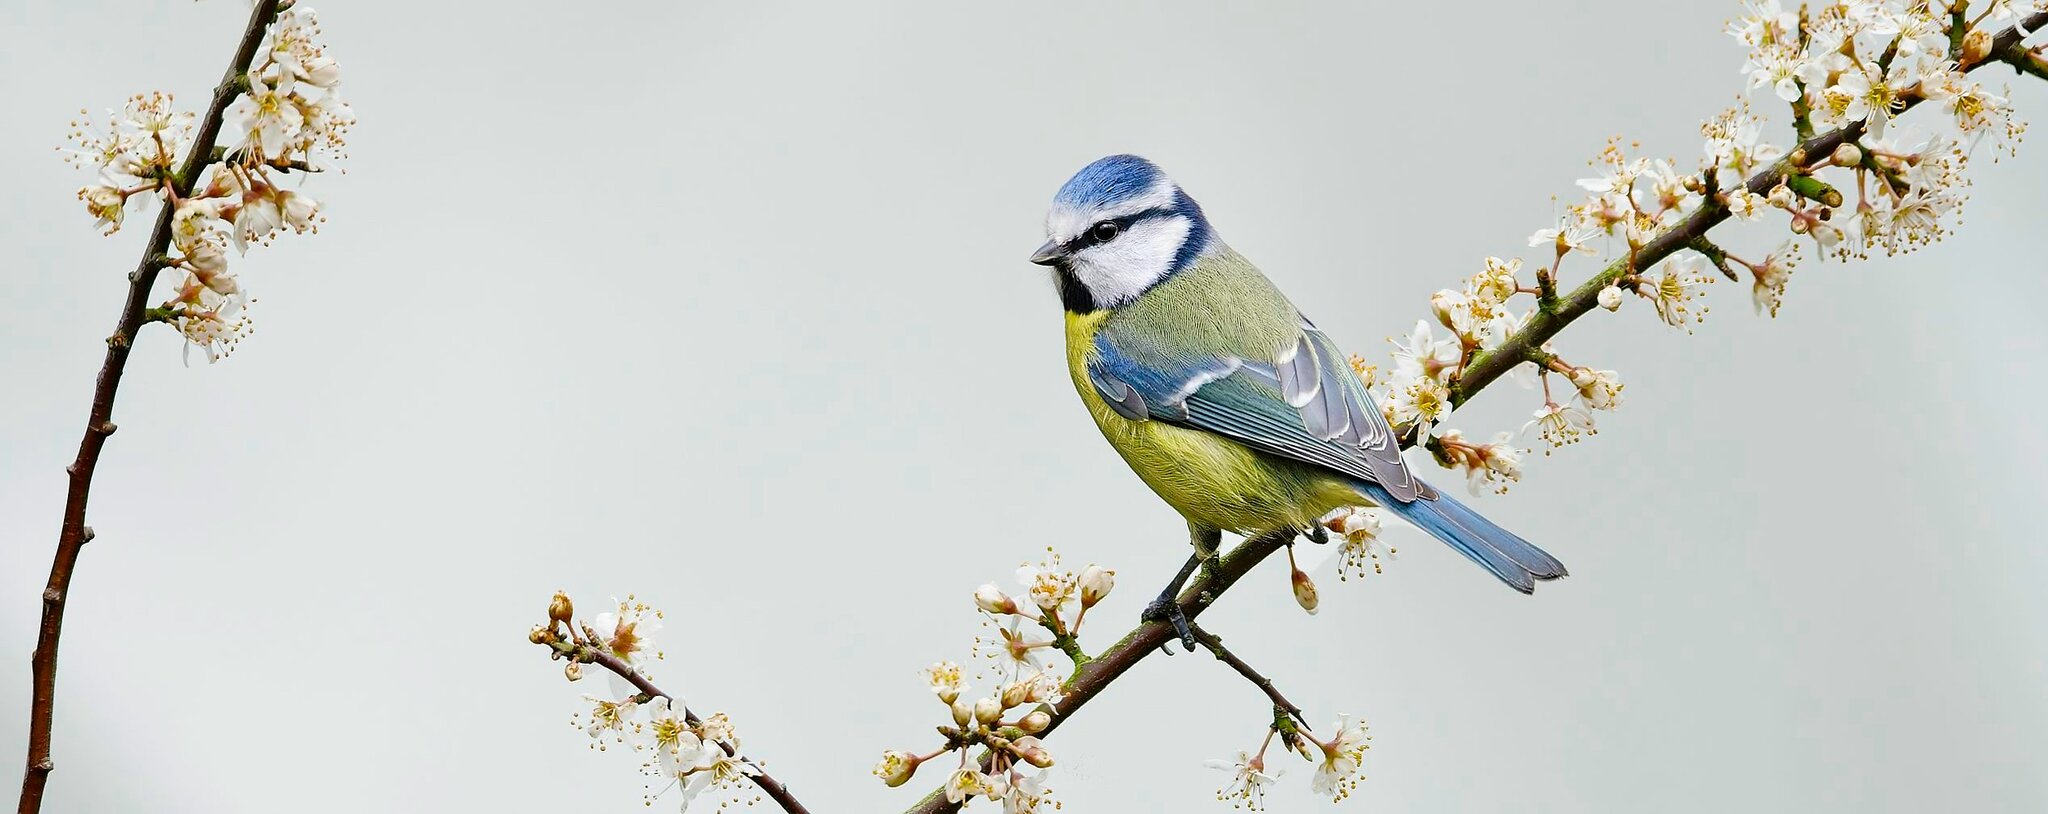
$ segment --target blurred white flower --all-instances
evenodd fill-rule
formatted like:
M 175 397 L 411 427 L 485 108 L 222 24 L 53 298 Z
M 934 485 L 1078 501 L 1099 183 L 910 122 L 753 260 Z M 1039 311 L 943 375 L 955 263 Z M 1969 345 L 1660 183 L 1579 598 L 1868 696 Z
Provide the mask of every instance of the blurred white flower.
M 616 740 L 622 740 L 639 706 L 632 698 L 616 701 L 587 694 L 582 696 L 594 706 L 588 714 L 588 722 L 584 728 L 587 735 L 593 739 L 600 739 L 608 733 Z
M 950 661 L 940 661 L 924 669 L 923 673 L 931 690 L 943 703 L 950 704 L 967 689 L 960 665 Z
M 1548 403 L 1536 410 L 1533 419 L 1522 428 L 1524 433 L 1533 428 L 1538 430 L 1540 438 L 1553 449 L 1578 442 L 1585 436 L 1598 432 L 1590 415 L 1581 408 Z
M 1233 760 L 1215 759 L 1204 762 L 1207 767 L 1230 773 L 1230 779 L 1217 793 L 1217 800 L 1231 802 L 1234 808 L 1241 808 L 1251 811 L 1264 811 L 1264 796 L 1268 787 L 1272 785 L 1282 770 L 1267 771 L 1262 756 L 1255 756 L 1248 752 L 1240 751 Z
M 1528 246 L 1533 247 L 1554 247 L 1558 258 L 1575 251 L 1587 254 L 1597 254 L 1597 250 L 1588 243 L 1597 234 L 1589 230 L 1564 224 L 1557 227 L 1535 230 L 1528 239 Z
M 661 628 L 659 611 L 629 595 L 625 600 L 615 600 L 616 609 L 598 614 L 592 622 L 592 628 L 600 639 L 598 644 L 636 670 L 642 669 L 647 662 L 662 657 L 655 647 L 654 636 Z
M 1370 739 L 1362 722 L 1352 723 L 1347 715 L 1339 717 L 1331 740 L 1317 743 L 1323 754 L 1312 781 L 1312 788 L 1315 793 L 1329 795 L 1336 801 L 1341 801 L 1352 793 L 1363 778 L 1359 775 L 1364 754 L 1370 747 Z
M 284 159 L 287 140 L 296 137 L 304 123 L 304 116 L 298 105 L 291 100 L 292 80 L 285 76 L 269 82 L 252 76 L 247 90 L 230 110 L 233 131 L 241 136 L 236 147 L 249 155 L 263 160 Z

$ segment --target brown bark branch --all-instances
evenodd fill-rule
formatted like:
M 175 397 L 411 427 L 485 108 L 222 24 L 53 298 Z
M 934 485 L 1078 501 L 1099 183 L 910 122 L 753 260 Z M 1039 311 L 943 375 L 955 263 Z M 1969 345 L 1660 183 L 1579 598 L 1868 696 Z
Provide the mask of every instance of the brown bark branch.
M 67 468 L 68 486 L 56 553 L 42 600 L 43 606 L 37 644 L 32 657 L 32 694 L 28 748 L 18 814 L 36 814 L 41 808 L 47 780 L 54 767 L 51 751 L 58 646 L 71 579 L 81 549 L 94 535 L 84 520 L 92 480 L 105 439 L 116 430 L 110 415 L 133 341 L 147 319 L 148 299 L 171 239 L 175 208 L 167 201 L 161 205 L 139 265 L 129 276 L 130 286 L 117 328 L 111 334 L 76 460 Z M 240 82 L 280 5 L 280 0 L 259 0 L 254 6 L 222 82 L 216 88 L 178 175 L 169 182 L 179 198 L 190 194 L 199 175 L 211 159 L 228 104 L 240 93 Z
M 1300 707 L 1289 700 L 1279 691 L 1273 679 L 1263 675 L 1237 655 L 1224 646 L 1221 639 L 1205 629 L 1191 622 L 1190 626 L 1197 640 L 1217 658 L 1261 690 L 1275 707 L 1293 718 L 1304 731 L 1312 729 L 1306 720 Z
M 1730 216 L 1725 207 L 1710 198 L 1676 226 L 1655 238 L 1632 258 L 1619 259 L 1600 274 L 1560 298 L 1555 308 L 1541 308 L 1501 346 L 1476 357 L 1453 389 L 1453 405 L 1460 405 L 1521 362 L 1566 326 L 1596 306 L 1599 291 L 1625 275 L 1650 266 L 1687 245 Z M 1046 736 L 1144 658 L 1176 635 L 1165 622 L 1146 622 L 1078 670 L 1065 688 L 1066 698 L 1055 708 L 1050 726 L 1039 735 Z M 1263 536 L 1245 541 L 1190 583 L 1177 600 L 1190 620 L 1213 603 L 1253 567 L 1286 544 L 1290 537 Z M 1843 140 L 1860 137 L 1864 128 L 1858 122 L 1805 141 L 1798 148 L 1817 161 L 1826 159 Z M 2048 24 L 2048 11 L 2035 14 L 1995 36 L 1991 53 L 2004 54 L 2024 38 L 2020 31 L 2036 31 Z M 1796 169 L 1788 157 L 1747 180 L 1746 188 L 1762 195 Z M 949 814 L 960 809 L 937 790 L 907 810 L 906 814 Z M 1994 60 L 1970 67 L 1972 71 L 1986 64 L 2003 62 Z
M 665 697 L 674 702 L 681 701 L 678 697 L 662 690 L 642 673 L 623 660 L 601 647 L 565 640 L 551 633 L 547 638 L 538 642 L 550 647 L 558 657 L 581 663 L 595 664 L 623 678 L 648 697 Z M 767 796 L 774 801 L 788 814 L 809 814 L 809 810 L 793 795 L 786 786 L 755 764 L 749 762 L 759 773 L 746 775 Z M 685 721 L 694 726 L 702 720 L 685 705 L 683 712 Z M 728 756 L 739 757 L 733 747 L 721 741 L 717 743 Z

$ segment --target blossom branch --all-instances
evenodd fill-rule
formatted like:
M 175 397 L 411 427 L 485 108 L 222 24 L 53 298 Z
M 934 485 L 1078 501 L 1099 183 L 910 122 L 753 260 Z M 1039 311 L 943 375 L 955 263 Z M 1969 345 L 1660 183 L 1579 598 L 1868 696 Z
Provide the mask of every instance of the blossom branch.
M 1600 393 L 1610 402 L 1619 385 L 1608 388 L 1601 371 L 1563 364 L 1544 344 L 1596 306 L 1612 307 L 1602 295 L 1683 248 L 1722 254 L 1716 265 L 1734 259 L 1707 240 L 1708 232 L 1735 214 L 1721 196 L 1715 170 L 1710 169 L 1689 188 L 1704 191 L 1698 206 L 1670 225 L 1658 228 L 1639 244 L 1631 233 L 1630 252 L 1567 293 L 1555 293 L 1555 264 L 1538 272 L 1537 308 L 1501 341 L 1485 348 L 1450 366 L 1432 357 L 1419 359 L 1417 368 L 1426 374 L 1455 369 L 1445 400 L 1452 408 L 1463 404 L 1516 367 L 1530 361 L 1548 372 L 1560 368 L 1581 390 Z M 1811 171 L 1845 160 L 1859 165 L 1869 153 L 1859 146 L 1867 127 L 1861 119 L 1816 136 L 1810 133 L 1804 103 L 1795 105 L 1802 143 L 1792 152 L 1743 180 L 1739 194 L 1762 197 L 1783 185 L 1829 208 L 1842 204 L 1842 193 L 1812 177 Z M 1078 668 L 1039 735 L 1047 735 L 1142 660 L 1177 637 L 1166 622 L 1146 622 Z M 1293 540 L 1294 533 L 1288 532 L 1247 539 L 1199 573 L 1176 599 L 1190 623 L 1239 581 L 1244 574 Z M 2027 33 L 2048 24 L 2048 11 L 2035 11 L 1987 39 L 1981 53 L 1997 57 L 1963 65 L 1964 73 L 1997 61 L 2038 77 L 2048 72 L 2038 55 L 2020 45 Z M 912 814 L 943 814 L 959 810 L 960 802 L 948 799 L 940 789 L 906 810 Z M 1450 435 L 1433 437 L 1416 431 L 1417 423 L 1409 422 L 1402 446 L 1411 447 L 1424 436 L 1443 458 L 1448 445 L 1476 448 Z M 1540 233 L 1555 237 L 1559 257 L 1581 247 L 1582 236 L 1563 226 Z M 1211 649 L 1284 706 L 1285 702 L 1261 675 Z M 1888 116 L 1902 113 L 1923 101 L 1923 96 L 1909 95 Z M 1775 200 L 1770 203 L 1793 212 L 1796 219 L 1809 216 Z M 1844 146 L 1856 147 L 1856 153 L 1842 160 Z M 1958 47 L 1968 51 L 1963 34 L 1957 33 Z M 1753 208 L 1757 202 L 1744 198 L 1737 203 Z M 1889 63 L 1896 42 L 1881 61 Z M 1742 262 L 1756 272 L 1758 265 Z
M 1601 292 L 1624 278 L 1647 269 L 1705 235 L 1732 215 L 1728 207 L 1716 198 L 1707 197 L 1695 211 L 1627 257 L 1620 258 L 1551 305 L 1533 310 L 1527 323 L 1496 348 L 1478 353 L 1451 387 L 1451 404 L 1459 407 L 1491 383 L 1527 359 L 1528 355 L 1598 305 Z M 1752 194 L 1764 195 L 1781 182 L 1806 176 L 1801 172 L 1813 162 L 1824 160 L 1844 143 L 1854 143 L 1864 135 L 1865 125 L 1858 121 L 1808 139 L 1782 159 L 1748 178 L 1743 186 Z M 2048 24 L 2048 12 L 2038 12 L 1994 36 L 1990 51 L 2017 69 L 2046 78 L 2040 60 L 2020 45 L 2026 34 Z M 1921 97 L 1906 99 L 1900 112 L 1918 105 Z M 1992 62 L 1986 60 L 1966 68 L 1971 72 Z
M 564 638 L 553 630 L 536 629 L 530 640 L 548 646 L 554 659 L 565 659 L 574 664 L 596 664 L 629 683 L 640 692 L 639 703 L 645 703 L 657 698 L 678 698 L 659 688 L 643 673 L 612 653 L 591 643 L 595 637 Z M 789 814 L 809 814 L 809 810 L 780 781 L 750 762 L 753 770 L 744 775 Z M 702 726 L 703 720 L 685 705 L 682 718 L 691 726 Z M 721 740 L 715 743 L 728 757 L 743 760 L 731 743 Z
M 550 649 L 550 659 L 568 661 L 566 673 L 572 681 L 582 679 L 581 665 L 595 664 L 631 685 L 638 693 L 626 700 L 598 699 L 588 731 L 593 737 L 629 729 L 649 736 L 647 743 L 636 743 L 634 747 L 654 749 L 662 777 L 683 788 L 684 804 L 709 785 L 732 785 L 744 777 L 789 814 L 810 814 L 808 810 L 781 781 L 738 752 L 738 735 L 723 714 L 714 714 L 710 721 L 699 716 L 677 696 L 657 686 L 638 664 L 652 654 L 651 634 L 659 628 L 659 613 L 629 598 L 618 605 L 618 613 L 605 613 L 588 622 L 576 621 L 574 606 L 566 594 L 557 593 L 548 606 L 548 623 L 532 628 L 527 639 Z M 641 704 L 659 707 L 652 722 L 631 720 Z
M 137 267 L 128 276 L 130 284 L 116 330 L 106 339 L 107 349 L 97 380 L 84 435 L 74 462 L 66 468 L 68 484 L 57 548 L 42 600 L 42 612 L 37 644 L 32 655 L 32 695 L 26 767 L 18 809 L 20 814 L 39 813 L 48 777 L 54 768 L 51 750 L 58 649 L 65 609 L 74 569 L 83 546 L 95 536 L 84 521 L 91 485 L 102 448 L 116 427 L 111 418 L 116 396 L 136 334 L 148 320 L 149 297 L 159 272 L 167 266 L 166 253 L 172 241 L 175 207 L 166 204 L 159 211 Z M 266 30 L 279 11 L 280 0 L 257 0 L 220 84 L 216 87 L 184 162 L 166 183 L 174 198 L 190 196 L 200 174 L 210 161 L 229 105 L 242 91 L 244 78 Z

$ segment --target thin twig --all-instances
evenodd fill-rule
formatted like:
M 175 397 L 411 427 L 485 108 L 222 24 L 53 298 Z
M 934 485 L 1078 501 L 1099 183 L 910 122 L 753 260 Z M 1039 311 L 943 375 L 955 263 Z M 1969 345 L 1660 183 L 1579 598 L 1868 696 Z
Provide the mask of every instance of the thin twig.
M 640 671 L 604 648 L 562 639 L 550 633 L 548 638 L 538 643 L 546 644 L 560 657 L 581 663 L 595 664 L 623 678 L 648 697 L 664 697 L 679 703 L 681 698 L 662 690 Z M 809 810 L 793 795 L 786 786 L 769 774 L 756 763 L 748 761 L 756 772 L 744 775 L 789 814 L 809 814 Z M 684 704 L 683 715 L 685 722 L 694 726 L 702 720 Z M 722 741 L 715 741 L 729 757 L 739 757 L 733 746 Z
M 82 546 L 94 536 L 84 522 L 88 499 L 101 448 L 116 428 L 110 416 L 133 340 L 146 320 L 149 296 L 171 239 L 175 208 L 167 201 L 162 204 L 138 267 L 129 275 L 130 286 L 117 328 L 110 337 L 77 457 L 67 469 L 68 487 L 56 553 L 42 600 L 43 607 L 38 639 L 32 658 L 32 696 L 26 765 L 18 814 L 36 814 L 41 808 L 47 779 L 54 767 L 51 750 L 58 649 L 65 607 L 73 572 Z M 280 5 L 280 0 L 259 0 L 255 5 L 221 83 L 216 88 L 179 173 L 168 183 L 177 198 L 189 196 L 201 171 L 210 163 L 227 107 L 240 92 L 241 81 Z
M 1221 639 L 1200 626 L 1190 622 L 1191 629 L 1198 642 L 1211 652 L 1218 660 L 1222 661 L 1261 690 L 1277 709 L 1283 710 L 1294 719 L 1303 730 L 1311 729 L 1304 716 L 1301 708 L 1287 699 L 1277 688 L 1273 679 L 1263 675 L 1242 659 L 1224 646 Z
M 1631 260 L 1625 257 L 1559 300 L 1556 311 L 1537 309 L 1525 326 L 1510 336 L 1501 346 L 1477 356 L 1453 388 L 1453 406 L 1460 405 L 1523 361 L 1570 323 L 1596 306 L 1599 292 L 1622 277 L 1649 266 L 1680 249 L 1729 217 L 1725 206 L 1710 199 L 1679 223 L 1644 246 Z M 1176 635 L 1166 622 L 1145 622 L 1076 672 L 1042 737 L 1049 734 L 1105 688 Z M 1193 580 L 1177 599 L 1190 622 L 1262 560 L 1280 549 L 1292 536 L 1269 535 L 1246 540 Z M 1862 136 L 1861 122 L 1806 140 L 1797 151 L 1818 159 L 1831 155 L 1836 145 Z M 2004 54 L 2023 39 L 2022 30 L 2035 31 L 2048 24 L 2048 11 L 2035 14 L 1995 36 L 1991 53 Z M 1746 188 L 1763 195 L 1795 169 L 1788 157 L 1747 180 Z M 948 802 L 938 789 L 908 809 L 906 814 L 950 814 L 960 807 Z M 1403 444 L 1412 446 L 1412 435 Z

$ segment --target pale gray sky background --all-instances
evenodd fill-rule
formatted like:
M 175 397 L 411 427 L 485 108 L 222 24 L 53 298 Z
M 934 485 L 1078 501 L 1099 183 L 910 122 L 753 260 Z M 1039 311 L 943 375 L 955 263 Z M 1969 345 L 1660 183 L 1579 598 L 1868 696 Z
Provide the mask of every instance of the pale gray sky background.
M 643 811 L 631 758 L 592 752 L 566 723 L 581 691 L 523 637 L 557 587 L 593 604 L 629 590 L 670 611 L 662 682 L 736 718 L 749 746 L 820 811 L 892 811 L 926 787 L 887 790 L 866 774 L 880 749 L 925 746 L 943 715 L 914 673 L 936 658 L 964 659 L 977 625 L 967 594 L 1050 544 L 1122 574 L 1089 645 L 1121 632 L 1185 554 L 1181 524 L 1108 450 L 1078 407 L 1062 366 L 1059 308 L 1042 271 L 1025 263 L 1050 194 L 1085 161 L 1124 150 L 1155 157 L 1205 205 L 1221 231 L 1351 350 L 1375 356 L 1486 255 L 1517 253 L 1610 134 L 1691 163 L 1700 121 L 1736 99 L 1742 51 L 1720 31 L 1735 2 L 1530 4 L 1050 3 L 328 3 L 320 11 L 361 123 L 345 173 L 315 179 L 332 221 L 239 263 L 260 329 L 228 363 L 184 367 L 169 331 L 143 337 L 115 416 L 66 629 L 50 812 Z M 1716 285 L 1707 324 L 1689 338 L 1636 309 L 1587 319 L 1559 343 L 1570 359 L 1622 371 L 1629 401 L 1594 440 L 1530 463 L 1527 483 L 1480 508 L 1562 557 L 1574 575 L 1526 599 L 1411 530 L 1385 577 L 1324 588 L 1324 613 L 1302 616 L 1270 562 L 1208 620 L 1320 719 L 1362 713 L 1377 736 L 1357 811 L 2026 811 L 2048 806 L 2038 769 L 2048 757 L 2048 599 L 2042 598 L 2044 260 L 2048 151 L 1980 167 L 1962 236 L 1899 261 L 1801 267 L 1779 320 L 1751 317 L 1745 286 Z M 237 2 L 13 2 L 0 25 L 0 161 L 11 184 L 0 213 L 12 303 L 0 325 L 0 757 L 21 754 L 33 631 L 69 462 L 141 230 L 100 239 L 71 195 L 86 180 L 52 152 L 74 112 L 160 87 L 196 106 L 217 77 L 246 8 Z M 1200 763 L 1257 743 L 1263 699 L 1210 658 L 1151 659 L 1052 740 L 1067 811 L 1211 811 L 1221 776 Z M 1477 434 L 1520 424 L 1535 399 L 1504 385 L 1453 422 Z M 1272 807 L 1307 810 L 1307 765 L 1294 763 Z M 2048 121 L 2048 87 L 2016 80 L 2021 108 Z

